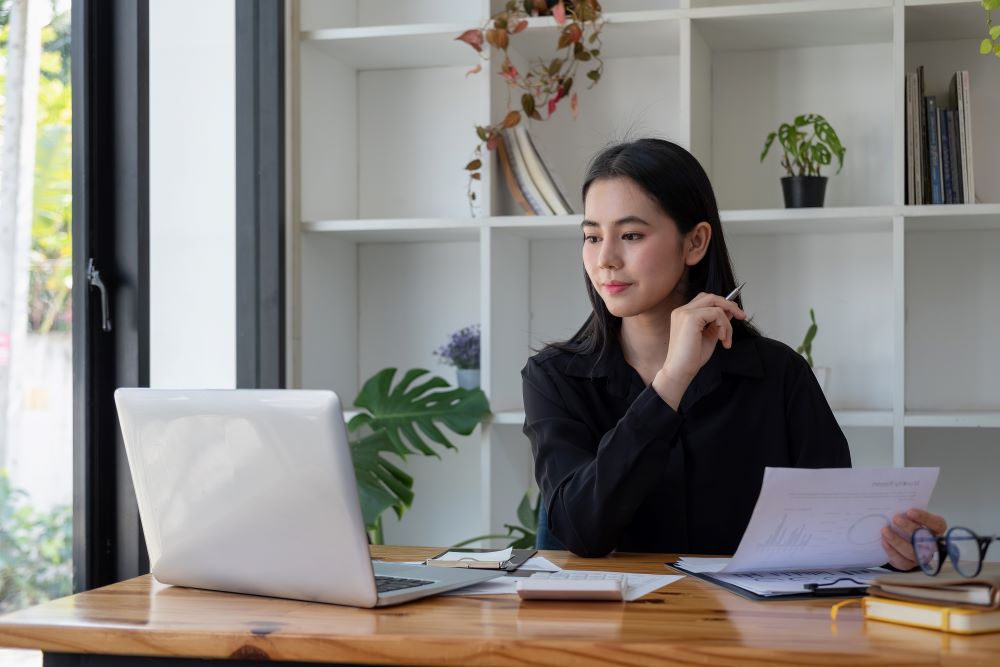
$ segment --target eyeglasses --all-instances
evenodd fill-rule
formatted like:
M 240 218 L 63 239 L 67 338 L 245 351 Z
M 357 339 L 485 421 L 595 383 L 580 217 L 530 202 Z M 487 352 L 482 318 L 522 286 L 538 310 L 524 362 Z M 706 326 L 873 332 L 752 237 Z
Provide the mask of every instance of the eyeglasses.
M 934 576 L 939 573 L 946 557 L 950 560 L 956 572 L 964 577 L 975 577 L 980 573 L 986 551 L 993 540 L 1000 540 L 1000 536 L 979 536 L 967 528 L 961 527 L 952 527 L 941 537 L 934 535 L 929 529 L 921 527 L 914 531 L 911 537 L 911 541 L 916 559 L 923 572 L 929 576 Z

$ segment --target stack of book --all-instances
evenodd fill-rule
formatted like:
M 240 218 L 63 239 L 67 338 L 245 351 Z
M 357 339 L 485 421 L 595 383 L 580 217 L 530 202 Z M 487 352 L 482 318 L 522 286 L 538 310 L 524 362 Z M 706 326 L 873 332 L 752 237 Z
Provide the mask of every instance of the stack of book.
M 975 196 L 972 151 L 972 135 L 969 72 L 964 69 L 955 73 L 950 84 L 947 107 L 940 104 L 936 96 L 925 94 L 923 66 L 918 66 L 916 72 L 907 74 L 905 79 L 907 204 L 950 204 L 975 203 Z
M 499 160 L 509 189 L 514 198 L 527 215 L 569 215 L 573 212 L 566 199 L 556 184 L 523 125 L 519 125 L 502 132 L 500 141 L 497 146 Z
M 958 575 L 946 564 L 939 576 L 929 577 L 921 572 L 886 575 L 878 578 L 868 590 L 869 595 L 862 600 L 866 619 L 886 621 L 962 634 L 975 634 L 1000 631 L 1000 563 L 985 563 L 979 576 L 970 579 Z

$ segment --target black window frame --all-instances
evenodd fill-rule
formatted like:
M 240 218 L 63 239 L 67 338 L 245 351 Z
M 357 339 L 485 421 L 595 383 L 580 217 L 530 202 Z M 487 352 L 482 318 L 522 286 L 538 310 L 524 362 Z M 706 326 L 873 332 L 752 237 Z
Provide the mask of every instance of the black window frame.
M 71 47 L 73 135 L 73 451 L 74 509 L 73 528 L 74 590 L 79 592 L 149 572 L 149 562 L 113 400 L 114 389 L 125 386 L 140 387 L 149 385 L 148 0 L 72 1 Z M 91 259 L 107 292 L 111 330 L 105 330 L 100 290 L 90 284 L 88 268 Z

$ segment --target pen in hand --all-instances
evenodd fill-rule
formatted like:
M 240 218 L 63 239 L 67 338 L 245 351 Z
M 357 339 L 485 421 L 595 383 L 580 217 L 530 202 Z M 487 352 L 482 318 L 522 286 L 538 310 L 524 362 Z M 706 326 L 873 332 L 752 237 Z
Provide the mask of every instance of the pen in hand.
M 738 297 L 746 283 L 746 281 L 743 281 L 728 295 L 725 298 L 726 301 L 734 301 Z

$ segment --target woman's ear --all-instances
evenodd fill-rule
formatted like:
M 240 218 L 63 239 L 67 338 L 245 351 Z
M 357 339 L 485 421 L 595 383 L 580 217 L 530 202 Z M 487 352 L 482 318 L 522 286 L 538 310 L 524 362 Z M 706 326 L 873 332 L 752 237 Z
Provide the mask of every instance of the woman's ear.
M 689 266 L 694 266 L 700 262 L 707 252 L 712 234 L 712 229 L 710 223 L 703 221 L 697 224 L 685 237 L 684 242 L 684 247 L 685 263 Z

